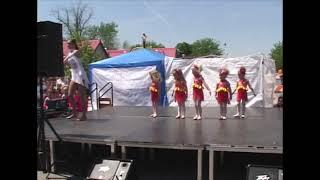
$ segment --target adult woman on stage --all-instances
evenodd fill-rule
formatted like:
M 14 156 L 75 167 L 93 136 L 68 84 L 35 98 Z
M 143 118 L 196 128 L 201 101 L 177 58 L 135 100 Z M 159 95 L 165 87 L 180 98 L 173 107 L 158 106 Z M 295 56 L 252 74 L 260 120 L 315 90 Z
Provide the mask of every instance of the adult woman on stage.
M 68 55 L 64 58 L 63 62 L 68 65 L 71 69 L 71 80 L 69 85 L 68 96 L 68 100 L 70 101 L 72 108 L 72 114 L 66 118 L 69 118 L 67 119 L 75 118 L 80 121 L 86 120 L 86 110 L 87 105 L 85 104 L 87 97 L 88 82 L 88 78 L 81 62 L 79 49 L 76 43 L 76 39 L 73 39 L 68 41 L 68 47 L 70 51 Z M 81 117 L 79 117 L 78 118 L 76 105 L 74 97 L 76 91 L 78 91 L 81 98 L 82 109 L 84 110 Z

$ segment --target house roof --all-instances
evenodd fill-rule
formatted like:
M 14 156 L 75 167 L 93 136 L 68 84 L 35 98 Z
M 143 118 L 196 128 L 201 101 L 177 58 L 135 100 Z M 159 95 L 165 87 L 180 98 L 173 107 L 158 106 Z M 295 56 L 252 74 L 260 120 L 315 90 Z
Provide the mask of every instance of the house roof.
M 96 50 L 99 45 L 103 45 L 102 46 L 104 50 L 104 47 L 102 42 L 99 38 L 98 40 L 90 40 L 88 41 L 90 45 L 93 50 Z M 69 52 L 69 50 L 67 46 L 67 41 L 63 41 L 63 54 L 64 56 L 68 54 Z
M 129 52 L 129 50 L 121 49 L 123 50 L 106 50 L 107 54 L 108 52 L 109 57 L 114 57 L 119 55 L 124 54 Z
M 153 48 L 153 50 L 161 53 L 167 56 L 172 57 L 176 57 L 176 48 Z M 110 57 L 113 57 L 130 52 L 130 50 L 127 50 L 123 49 L 121 50 L 106 50 Z
M 167 56 L 172 57 L 176 57 L 176 48 L 153 48 L 153 50 L 157 51 Z

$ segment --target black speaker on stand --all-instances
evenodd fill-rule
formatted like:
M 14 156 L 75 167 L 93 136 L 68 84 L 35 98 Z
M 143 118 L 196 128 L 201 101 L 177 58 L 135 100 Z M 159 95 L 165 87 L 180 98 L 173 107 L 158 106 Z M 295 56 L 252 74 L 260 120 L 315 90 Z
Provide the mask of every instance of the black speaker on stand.
M 63 55 L 63 45 L 62 30 L 62 26 L 61 24 L 48 21 L 44 21 L 42 22 L 38 22 L 37 27 L 37 43 L 38 41 L 37 50 L 38 50 L 37 55 L 37 69 L 38 73 L 40 73 L 44 74 L 49 77 L 56 76 L 64 76 Z
M 49 127 L 53 132 L 60 142 L 61 140 L 60 136 L 56 132 L 47 118 L 44 112 L 43 105 L 43 77 L 64 76 L 63 58 L 62 39 L 62 25 L 54 22 L 45 21 L 43 22 L 38 22 L 37 27 L 38 32 L 37 35 L 37 51 L 37 72 L 40 88 L 40 105 L 39 109 L 40 113 L 38 120 L 38 139 L 37 146 L 38 152 L 38 156 L 41 166 L 41 170 L 46 173 L 47 171 L 51 172 L 51 165 L 48 160 L 46 139 L 45 137 L 44 122 L 46 122 Z

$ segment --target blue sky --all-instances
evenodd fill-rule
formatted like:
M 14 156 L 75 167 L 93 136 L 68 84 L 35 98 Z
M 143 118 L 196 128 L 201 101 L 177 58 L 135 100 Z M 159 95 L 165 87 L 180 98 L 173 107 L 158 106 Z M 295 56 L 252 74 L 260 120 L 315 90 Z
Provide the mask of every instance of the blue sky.
M 283 34 L 283 28 L 282 13 L 283 5 L 281 0 L 201 0 L 197 1 L 189 0 L 106 0 L 81 0 L 93 10 L 94 15 L 89 24 L 99 25 L 101 21 L 107 23 L 113 21 L 119 25 L 118 29 L 119 31 L 118 36 L 121 45 L 124 40 L 128 40 L 130 44 L 134 44 L 141 43 L 141 35 L 144 31 L 152 40 L 163 44 L 167 47 L 175 47 L 176 44 L 183 41 L 191 43 L 198 39 L 207 37 L 214 38 L 222 44 L 226 43 L 225 52 L 230 56 L 242 56 L 260 52 L 268 54 L 274 43 L 282 40 Z M 38 21 L 43 21 L 47 20 L 56 22 L 56 18 L 51 15 L 51 11 L 58 8 L 69 7 L 76 4 L 77 0 L 38 0 Z

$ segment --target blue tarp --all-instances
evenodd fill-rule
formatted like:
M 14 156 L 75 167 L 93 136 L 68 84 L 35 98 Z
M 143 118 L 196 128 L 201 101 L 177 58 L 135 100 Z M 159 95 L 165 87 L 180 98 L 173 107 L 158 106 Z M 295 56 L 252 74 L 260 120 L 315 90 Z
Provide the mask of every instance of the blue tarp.
M 158 52 L 152 50 L 146 49 L 140 49 L 138 50 L 132 51 L 132 52 L 120 55 L 115 57 L 102 60 L 89 64 L 89 79 L 91 84 L 92 82 L 92 69 L 95 68 L 123 68 L 127 67 L 129 68 L 133 67 L 150 66 L 156 66 L 156 68 L 160 73 L 162 78 L 161 91 L 161 96 L 160 103 L 165 106 L 167 105 L 167 101 L 165 83 L 165 71 L 164 62 L 165 56 L 162 54 Z

